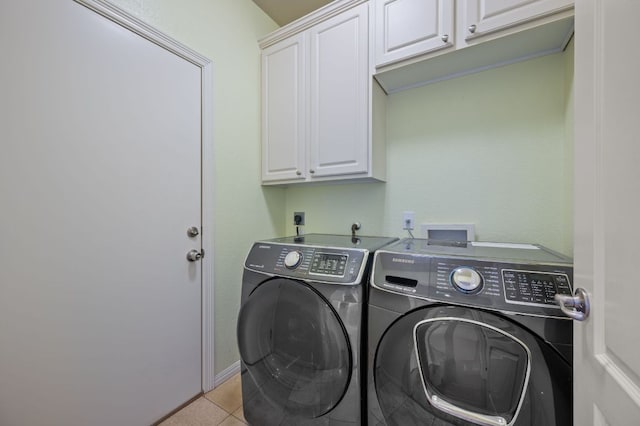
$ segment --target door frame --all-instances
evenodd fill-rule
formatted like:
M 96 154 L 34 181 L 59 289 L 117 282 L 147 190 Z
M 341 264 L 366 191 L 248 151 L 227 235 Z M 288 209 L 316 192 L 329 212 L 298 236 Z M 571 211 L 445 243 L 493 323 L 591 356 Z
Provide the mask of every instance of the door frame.
M 213 240 L 214 220 L 213 216 L 214 208 L 214 162 L 213 139 L 213 103 L 212 98 L 213 82 L 212 61 L 186 46 L 114 5 L 107 0 L 73 0 L 119 25 L 200 68 L 201 72 L 201 190 L 201 239 L 202 249 L 205 254 L 201 261 L 202 275 L 201 291 L 202 313 L 201 359 L 202 391 L 206 392 L 214 388 L 214 317 L 213 313 L 214 305 L 214 280 L 213 261 L 214 247 Z

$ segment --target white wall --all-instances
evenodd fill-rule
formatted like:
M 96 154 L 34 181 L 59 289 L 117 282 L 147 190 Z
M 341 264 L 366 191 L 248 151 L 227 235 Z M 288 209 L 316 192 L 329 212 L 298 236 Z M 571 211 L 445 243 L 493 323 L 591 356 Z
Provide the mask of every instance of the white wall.
M 568 255 L 572 255 L 572 135 L 570 129 L 572 125 L 572 50 L 433 84 L 388 96 L 387 139 L 388 180 L 386 184 L 361 184 L 288 187 L 286 195 L 288 219 L 294 211 L 306 211 L 306 232 L 348 232 L 354 219 L 362 222 L 362 235 L 409 236 L 401 228 L 403 210 L 416 212 L 416 223 L 475 223 L 477 239 L 485 240 L 540 243 Z M 287 234 L 295 231 L 287 220 Z
M 215 173 L 214 286 L 215 308 L 215 373 L 219 373 L 239 359 L 236 341 L 236 322 L 239 305 L 242 270 L 244 259 L 252 242 L 257 239 L 284 235 L 284 190 L 280 188 L 261 188 L 260 183 L 260 53 L 256 40 L 277 28 L 276 24 L 250 0 L 112 0 L 113 3 L 212 60 L 213 64 L 213 94 Z

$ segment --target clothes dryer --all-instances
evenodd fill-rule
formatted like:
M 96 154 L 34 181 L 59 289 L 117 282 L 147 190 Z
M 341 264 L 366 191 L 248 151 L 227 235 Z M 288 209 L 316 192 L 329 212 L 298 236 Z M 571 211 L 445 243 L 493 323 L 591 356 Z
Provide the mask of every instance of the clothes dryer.
M 366 419 L 363 402 L 366 390 L 362 384 L 365 378 L 363 341 L 366 337 L 366 329 L 362 325 L 366 304 L 365 298 L 373 251 L 397 239 L 380 237 L 357 237 L 337 235 L 311 234 L 301 237 L 291 237 L 255 242 L 245 261 L 242 288 L 241 305 L 237 328 L 237 335 L 241 361 L 241 375 L 244 416 L 251 425 L 361 425 Z
M 474 243 L 441 243 L 428 240 L 406 239 L 375 253 L 369 301 L 368 398 L 368 419 L 370 425 L 488 425 L 495 426 L 572 425 L 572 321 L 562 314 L 553 299 L 556 293 L 572 295 L 572 260 L 538 245 Z

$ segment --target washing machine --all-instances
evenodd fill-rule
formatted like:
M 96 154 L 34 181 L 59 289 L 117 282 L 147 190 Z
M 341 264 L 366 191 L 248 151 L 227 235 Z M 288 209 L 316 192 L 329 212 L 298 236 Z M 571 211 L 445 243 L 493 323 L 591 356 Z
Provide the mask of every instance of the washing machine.
M 562 314 L 554 299 L 555 293 L 572 295 L 572 260 L 539 245 L 450 242 L 414 239 L 404 239 L 375 253 L 369 298 L 368 347 L 368 421 L 370 425 L 486 425 L 495 426 L 572 425 L 572 321 Z
M 366 388 L 362 384 L 365 377 L 364 361 L 366 330 L 362 325 L 366 309 L 366 292 L 373 251 L 398 239 L 395 238 L 310 234 L 304 236 L 289 237 L 256 242 L 252 247 L 245 261 L 242 285 L 241 306 L 238 319 L 237 334 L 241 363 L 241 376 L 244 417 L 251 425 L 361 425 L 366 417 L 364 406 Z

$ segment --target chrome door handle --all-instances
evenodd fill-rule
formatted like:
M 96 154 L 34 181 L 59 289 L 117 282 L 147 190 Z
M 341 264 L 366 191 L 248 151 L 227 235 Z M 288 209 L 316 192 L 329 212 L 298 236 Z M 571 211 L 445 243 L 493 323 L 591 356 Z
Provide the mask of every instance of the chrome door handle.
M 193 262 L 198 261 L 202 259 L 204 255 L 204 251 L 200 252 L 194 249 L 192 250 L 191 250 L 187 253 L 186 257 L 188 261 Z
M 577 288 L 574 293 L 574 296 L 557 294 L 554 297 L 555 301 L 560 307 L 563 313 L 575 320 L 579 321 L 583 321 L 588 318 L 590 311 L 590 306 L 589 297 L 586 291 L 581 288 Z

